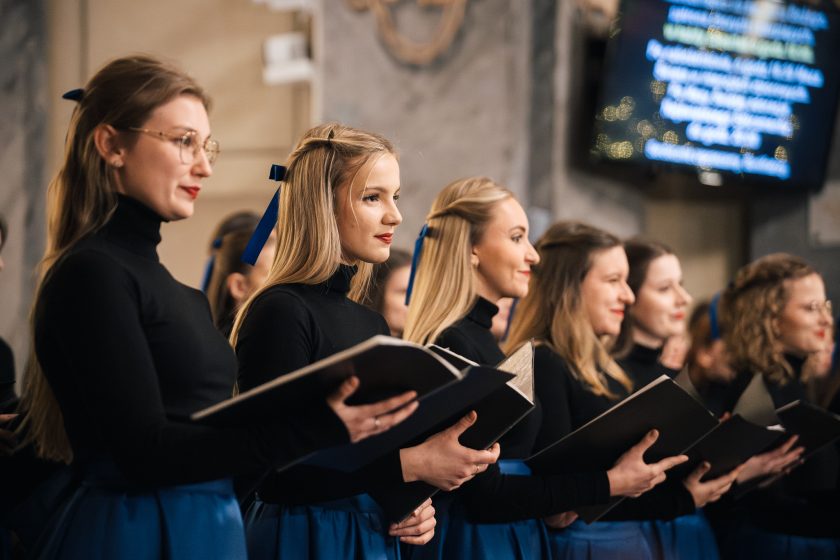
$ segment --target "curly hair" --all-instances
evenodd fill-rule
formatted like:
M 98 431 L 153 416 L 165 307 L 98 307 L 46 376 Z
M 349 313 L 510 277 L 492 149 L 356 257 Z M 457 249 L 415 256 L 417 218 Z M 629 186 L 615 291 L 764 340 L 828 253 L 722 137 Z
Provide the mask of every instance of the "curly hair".
M 788 281 L 804 278 L 818 272 L 800 257 L 784 253 L 776 253 L 761 258 L 741 268 L 730 286 L 724 291 L 721 301 L 721 320 L 723 325 L 724 339 L 730 352 L 733 365 L 736 369 L 762 373 L 769 381 L 783 385 L 794 376 L 793 369 L 786 359 L 778 342 L 780 335 L 777 323 L 789 298 Z

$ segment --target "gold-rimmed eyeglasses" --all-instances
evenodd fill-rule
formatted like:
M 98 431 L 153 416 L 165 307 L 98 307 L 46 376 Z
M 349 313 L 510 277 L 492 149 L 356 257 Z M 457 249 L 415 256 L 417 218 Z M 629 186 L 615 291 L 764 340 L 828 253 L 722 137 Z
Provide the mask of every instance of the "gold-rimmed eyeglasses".
M 813 301 L 809 303 L 802 306 L 802 308 L 810 312 L 815 313 L 825 311 L 830 317 L 832 314 L 832 302 L 829 300 L 822 301 Z
M 174 142 L 179 146 L 179 151 L 180 159 L 183 164 L 190 165 L 194 163 L 199 155 L 199 150 L 203 150 L 209 163 L 213 164 L 216 160 L 220 152 L 219 142 L 211 138 L 206 138 L 203 144 L 199 143 L 197 130 L 189 130 L 182 133 L 167 133 L 146 128 L 132 127 L 128 127 L 128 130 L 142 133 L 157 137 L 161 139 Z

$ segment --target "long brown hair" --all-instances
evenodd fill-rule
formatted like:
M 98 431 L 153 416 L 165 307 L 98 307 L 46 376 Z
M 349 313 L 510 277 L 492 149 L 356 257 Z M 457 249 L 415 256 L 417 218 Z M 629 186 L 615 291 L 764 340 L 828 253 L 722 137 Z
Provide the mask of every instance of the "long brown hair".
M 638 302 L 638 296 L 641 288 L 645 281 L 650 264 L 659 257 L 667 255 L 674 255 L 673 250 L 662 242 L 640 238 L 632 238 L 624 241 L 624 248 L 628 259 L 629 269 L 627 284 L 636 296 Z M 622 322 L 620 332 L 613 345 L 612 350 L 613 355 L 620 358 L 626 356 L 633 347 L 633 338 L 632 334 L 637 322 L 633 315 L 633 306 L 629 306 Z
M 486 177 L 472 177 L 455 181 L 444 188 L 436 197 L 427 218 L 429 232 L 420 256 L 403 337 L 407 340 L 425 344 L 434 342 L 444 330 L 466 315 L 477 300 L 476 278 L 471 261 L 472 248 L 479 242 L 493 216 L 493 210 L 497 204 L 513 196 L 510 191 Z
M 42 286 L 53 265 L 79 241 L 102 227 L 110 218 L 116 207 L 116 193 L 114 173 L 95 147 L 94 132 L 101 125 L 110 125 L 118 130 L 141 126 L 149 119 L 154 110 L 181 95 L 190 95 L 197 98 L 209 109 L 210 101 L 202 89 L 192 78 L 173 66 L 149 56 L 131 56 L 117 59 L 107 64 L 94 75 L 84 88 L 82 96 L 72 115 L 65 142 L 64 160 L 60 169 L 49 185 L 47 195 L 47 248 L 39 267 L 39 283 L 33 308 L 37 307 Z M 26 416 L 21 428 L 28 441 L 32 441 L 39 456 L 56 461 L 72 462 L 73 453 L 64 428 L 61 411 L 34 352 L 34 315 L 31 321 L 30 354 L 22 392 L 22 404 Z
M 621 241 L 612 234 L 580 222 L 566 221 L 554 224 L 537 241 L 536 248 L 540 256 L 540 263 L 533 267 L 528 295 L 519 301 L 505 346 L 507 353 L 531 339 L 548 346 L 569 364 L 571 370 L 597 395 L 615 398 L 602 376 L 603 372 L 623 385 L 629 391 L 633 389 L 631 380 L 609 354 L 604 343 L 595 333 L 585 314 L 582 302 L 582 284 L 592 265 L 594 255 L 602 251 L 621 246 Z
M 326 281 L 337 271 L 342 259 L 341 242 L 336 219 L 337 211 L 336 190 L 344 183 L 352 185 L 361 168 L 373 158 L 389 154 L 397 157 L 392 143 L 380 135 L 333 123 L 314 127 L 306 132 L 288 159 L 287 171 L 281 189 L 277 227 L 277 253 L 265 284 L 248 299 L 238 312 L 231 335 L 231 343 L 235 345 L 239 329 L 253 302 L 263 291 L 280 284 L 318 284 Z M 372 269 L 372 263 L 358 262 L 358 273 L 353 278 L 349 297 L 355 301 L 362 300 L 367 291 Z M 353 196 L 352 189 L 348 189 L 348 197 Z
M 228 277 L 232 274 L 237 273 L 247 276 L 252 267 L 242 261 L 242 255 L 252 235 L 257 219 L 252 225 L 243 229 L 231 231 L 220 237 L 214 260 L 213 272 L 207 287 L 207 297 L 210 304 L 212 318 L 217 329 L 224 332 L 230 328 L 235 318 L 237 303 L 231 294 L 228 285 Z
M 818 272 L 800 257 L 783 253 L 776 253 L 761 258 L 741 268 L 732 283 L 724 292 L 721 299 L 721 317 L 725 341 L 735 368 L 761 374 L 774 383 L 784 384 L 794 376 L 793 369 L 786 359 L 778 342 L 780 336 L 776 324 L 789 298 L 787 281 L 802 278 Z

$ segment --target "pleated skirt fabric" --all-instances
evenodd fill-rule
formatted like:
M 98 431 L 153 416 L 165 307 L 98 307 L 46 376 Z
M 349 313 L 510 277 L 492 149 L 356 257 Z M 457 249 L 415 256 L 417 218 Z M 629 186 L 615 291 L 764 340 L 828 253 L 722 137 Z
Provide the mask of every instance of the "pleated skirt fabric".
M 165 487 L 140 488 L 126 482 L 111 463 L 95 463 L 87 469 L 80 486 L 56 512 L 31 554 L 32 558 L 72 560 L 106 560 L 116 559 L 139 560 L 198 558 L 221 558 L 237 560 L 246 558 L 245 537 L 241 514 L 234 494 L 232 479 L 222 479 L 203 483 Z
M 541 519 L 530 519 L 507 523 L 476 523 L 468 519 L 462 506 L 456 501 L 452 508 L 442 536 L 441 558 L 456 558 L 489 559 L 502 558 L 514 560 L 547 559 L 551 557 L 548 534 L 545 526 Z M 532 473 L 524 462 L 515 460 L 503 460 L 498 462 L 502 474 L 513 476 L 526 476 Z
M 579 519 L 565 529 L 556 531 L 549 530 L 549 541 L 553 560 L 656 560 L 655 551 L 651 549 L 643 521 L 631 521 L 597 522 L 588 525 Z
M 797 560 L 801 559 L 816 560 L 840 560 L 840 537 L 834 538 L 820 538 L 791 535 L 766 531 L 749 523 L 745 523 L 732 533 L 727 539 L 722 551 L 724 560 L 758 559 L 763 560 Z M 838 534 L 840 536 L 840 519 L 837 520 Z
M 665 560 L 719 560 L 719 554 L 716 539 L 709 523 L 702 511 L 698 510 L 691 514 L 682 516 L 668 521 L 652 521 L 644 523 L 642 527 L 651 549 L 657 558 Z
M 292 506 L 265 503 L 258 499 L 250 507 L 245 517 L 248 557 L 252 560 L 274 560 L 311 559 L 326 560 L 349 559 L 400 560 L 400 548 L 398 539 L 388 536 L 388 524 L 381 509 L 369 495 L 362 494 L 353 497 L 310 505 Z

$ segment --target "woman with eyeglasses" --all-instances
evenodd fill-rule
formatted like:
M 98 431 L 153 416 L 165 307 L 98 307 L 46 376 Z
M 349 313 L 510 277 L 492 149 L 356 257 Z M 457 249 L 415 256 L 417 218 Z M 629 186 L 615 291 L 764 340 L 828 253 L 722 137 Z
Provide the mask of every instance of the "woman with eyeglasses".
M 230 476 L 255 472 L 296 459 L 322 446 L 360 439 L 372 433 L 376 416 L 394 406 L 347 407 L 343 402 L 353 383 L 324 401 L 311 403 L 305 414 L 291 415 L 278 410 L 275 419 L 245 427 L 209 427 L 190 422 L 189 414 L 230 397 L 238 366 L 232 349 L 214 327 L 203 293 L 177 282 L 159 261 L 160 223 L 187 218 L 219 152 L 207 115 L 209 99 L 199 85 L 181 71 L 153 58 L 138 56 L 117 59 L 104 66 L 83 88 L 65 95 L 77 101 L 67 136 L 64 163 L 48 190 L 48 242 L 33 312 L 32 357 L 22 396 L 27 432 L 41 457 L 71 463 L 82 480 L 31 556 L 41 558 L 246 558 L 244 531 Z
M 721 313 L 723 332 L 733 367 L 738 373 L 728 392 L 725 409 L 753 410 L 746 419 L 773 425 L 778 422 L 774 409 L 798 400 L 808 401 L 802 369 L 806 358 L 824 349 L 832 335 L 832 316 L 822 277 L 811 265 L 796 256 L 780 253 L 763 257 L 741 268 L 722 296 Z M 837 447 L 831 444 L 805 460 L 772 485 L 751 491 L 733 505 L 736 521 L 723 546 L 724 558 L 761 558 L 765 560 L 804 558 L 825 559 L 840 557 L 840 493 L 837 488 L 840 459 Z

